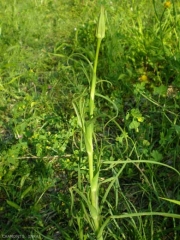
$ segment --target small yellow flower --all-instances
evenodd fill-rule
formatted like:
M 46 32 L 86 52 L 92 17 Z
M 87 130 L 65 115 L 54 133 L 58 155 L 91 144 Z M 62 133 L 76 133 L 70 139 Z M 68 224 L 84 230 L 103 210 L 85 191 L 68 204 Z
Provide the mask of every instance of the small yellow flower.
M 143 75 L 138 79 L 142 82 L 148 82 L 148 77 L 145 75 Z
M 144 121 L 144 117 L 139 117 L 137 118 L 138 122 L 143 122 Z
M 170 1 L 166 1 L 164 4 L 165 9 L 166 8 L 170 8 L 171 4 L 171 2 Z

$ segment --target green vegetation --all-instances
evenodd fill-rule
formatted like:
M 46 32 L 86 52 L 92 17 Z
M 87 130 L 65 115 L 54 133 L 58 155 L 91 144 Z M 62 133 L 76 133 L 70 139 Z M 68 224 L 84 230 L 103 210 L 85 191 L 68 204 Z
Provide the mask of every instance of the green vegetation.
M 180 5 L 178 0 L 166 1 L 127 0 L 123 1 L 67 0 L 56 1 L 50 0 L 11 0 L 0 3 L 0 174 L 0 236 L 4 239 L 64 239 L 83 240 L 87 239 L 112 240 L 156 240 L 169 239 L 178 240 L 180 233 L 180 182 L 180 47 Z

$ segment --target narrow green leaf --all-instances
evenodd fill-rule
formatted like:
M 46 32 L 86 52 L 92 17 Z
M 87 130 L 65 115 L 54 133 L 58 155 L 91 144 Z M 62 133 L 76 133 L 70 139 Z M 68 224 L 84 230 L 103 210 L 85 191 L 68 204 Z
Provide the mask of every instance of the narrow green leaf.
M 11 78 L 13 79 L 6 84 L 11 84 L 13 82 L 17 80 L 22 76 L 20 75 L 18 76 L 17 76 L 13 78 Z
M 112 105 L 116 111 L 116 112 L 115 116 L 111 118 L 111 120 L 106 123 L 106 125 L 111 121 L 117 117 L 118 116 L 118 112 L 119 112 L 118 108 L 114 102 L 108 97 L 107 96 L 103 96 L 103 95 L 99 93 L 95 93 L 95 95 L 104 99 L 111 104 L 112 104 Z
M 170 199 L 159 197 L 161 199 L 171 202 L 175 204 L 180 205 L 180 201 L 176 200 Z
M 7 204 L 16 209 L 19 211 L 21 210 L 21 207 L 17 204 L 11 201 L 7 200 L 6 199 Z
M 28 192 L 32 190 L 32 186 L 30 186 L 24 191 L 23 192 L 21 195 L 21 199 L 22 199 L 26 196 Z
M 149 160 L 135 160 L 127 159 L 129 160 L 125 160 L 109 161 L 104 161 L 103 164 L 108 164 L 112 165 L 109 167 L 112 168 L 115 166 L 119 164 L 128 163 L 145 163 L 149 164 L 149 163 L 163 166 L 169 168 L 174 171 L 180 176 L 180 172 L 176 169 L 166 164 L 155 161 Z
M 148 216 L 152 216 L 154 215 L 157 216 L 155 215 L 159 216 L 168 217 L 180 219 L 180 214 L 176 214 L 163 212 L 141 212 L 137 213 L 127 213 L 119 215 L 110 216 L 110 218 L 114 219 L 118 219 L 129 218 L 133 217 Z
M 81 127 L 79 128 L 83 128 L 82 120 L 78 110 L 78 108 L 76 104 L 77 103 L 72 102 L 73 106 L 74 109 L 78 120 L 78 125 Z
M 107 225 L 111 219 L 119 219 L 128 218 L 144 216 L 157 216 L 168 217 L 180 219 L 180 215 L 178 214 L 169 213 L 161 212 L 141 212 L 137 213 L 125 213 L 125 214 L 109 216 L 104 222 L 99 230 L 98 235 L 99 236 L 101 236 L 104 229 Z
M 20 184 L 20 188 L 22 188 L 26 179 L 29 177 L 29 173 L 25 175 L 21 178 Z

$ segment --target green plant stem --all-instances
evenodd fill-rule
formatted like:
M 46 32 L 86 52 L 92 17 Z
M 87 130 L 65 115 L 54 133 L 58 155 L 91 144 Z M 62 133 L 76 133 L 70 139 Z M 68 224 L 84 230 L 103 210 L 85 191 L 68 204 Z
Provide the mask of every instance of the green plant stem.
M 98 240 L 103 240 L 103 237 L 101 233 L 99 233 L 100 225 L 100 216 L 99 201 L 98 197 L 99 183 L 98 181 L 99 177 L 99 168 L 98 163 L 94 164 L 94 154 L 93 143 L 94 125 L 95 117 L 94 119 L 95 101 L 95 96 L 97 77 L 97 69 L 99 53 L 101 42 L 102 40 L 105 36 L 105 26 L 104 9 L 105 8 L 101 7 L 101 11 L 97 28 L 96 33 L 97 41 L 96 54 L 95 56 L 93 70 L 93 74 L 90 88 L 89 107 L 89 117 L 88 121 L 85 122 L 85 127 L 84 136 L 87 154 L 88 154 L 89 172 L 90 195 L 90 201 L 89 208 L 93 222 L 93 229 L 96 235 L 97 237 L 98 235 Z
M 93 137 L 94 123 L 93 119 L 94 115 L 94 108 L 95 106 L 94 101 L 95 97 L 96 79 L 96 74 L 97 70 L 98 58 L 101 41 L 101 39 L 98 39 L 97 44 L 95 60 L 94 59 L 93 75 L 91 85 L 90 95 L 89 104 L 89 114 L 90 120 L 87 124 L 86 129 L 86 137 L 85 135 L 86 142 L 86 146 L 88 155 L 89 167 L 89 179 L 91 185 L 94 176 L 93 157 Z
M 103 40 L 98 38 L 97 43 L 96 54 L 94 62 L 93 73 L 90 92 L 89 107 L 89 120 L 86 124 L 85 136 L 85 140 L 88 157 L 89 167 L 89 179 L 91 191 L 90 195 L 91 197 L 91 202 L 92 206 L 91 213 L 94 223 L 95 231 L 98 232 L 99 228 L 99 210 L 98 191 L 98 173 L 95 177 L 94 174 L 95 170 L 97 170 L 97 165 L 94 171 L 94 160 L 93 162 L 94 157 L 93 142 L 94 121 L 94 114 L 95 102 L 94 104 L 95 96 L 96 80 L 96 76 L 98 60 L 99 52 L 101 41 L 101 40 Z M 100 240 L 103 238 L 99 238 Z
M 95 95 L 96 81 L 96 77 L 97 67 L 98 61 L 99 51 L 102 39 L 98 38 L 96 52 L 95 60 L 94 61 L 93 74 L 91 86 L 90 98 L 89 107 L 90 118 L 93 118 L 94 110 L 94 101 Z

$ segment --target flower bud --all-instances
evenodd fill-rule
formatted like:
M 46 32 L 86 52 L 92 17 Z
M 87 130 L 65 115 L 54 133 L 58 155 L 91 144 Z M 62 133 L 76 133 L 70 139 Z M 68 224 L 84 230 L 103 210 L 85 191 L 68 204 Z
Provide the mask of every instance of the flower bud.
M 100 39 L 103 39 L 105 36 L 105 13 L 104 8 L 105 7 L 101 6 L 101 10 L 99 18 L 97 27 L 96 32 L 96 37 Z
M 171 2 L 170 1 L 166 1 L 164 4 L 165 9 L 166 8 L 169 8 L 171 6 Z

